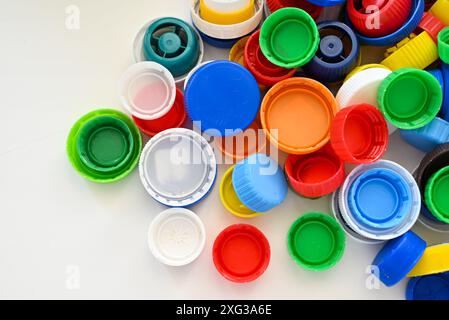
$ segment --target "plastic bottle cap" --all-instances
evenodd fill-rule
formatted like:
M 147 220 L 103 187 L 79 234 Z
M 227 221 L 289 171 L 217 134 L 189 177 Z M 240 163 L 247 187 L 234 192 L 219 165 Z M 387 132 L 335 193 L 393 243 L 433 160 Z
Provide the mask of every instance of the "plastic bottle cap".
M 322 213 L 310 213 L 301 217 L 293 223 L 288 234 L 288 249 L 291 256 L 299 266 L 315 271 L 321 271 L 326 270 L 336 265 L 341 259 L 344 253 L 346 238 L 343 230 L 335 219 Z
M 263 100 L 260 115 L 263 128 L 267 136 L 273 144 L 283 151 L 290 154 L 304 154 L 311 153 L 321 148 L 329 142 L 330 138 L 330 129 L 332 121 L 338 109 L 338 105 L 332 93 L 322 84 L 314 80 L 306 78 L 291 78 L 283 81 L 277 84 L 268 91 Z
M 241 23 L 225 25 L 212 23 L 205 20 L 200 16 L 200 0 L 191 0 L 191 16 L 193 23 L 201 33 L 209 37 L 222 40 L 237 39 L 236 42 L 240 38 L 246 36 L 255 30 L 259 25 L 263 17 L 264 0 L 254 0 L 254 13 L 252 17 Z
M 210 136 L 224 136 L 235 135 L 237 130 L 246 130 L 256 118 L 260 104 L 260 92 L 257 82 L 248 70 L 236 63 L 228 61 L 214 61 L 203 66 L 194 73 L 188 82 L 185 94 L 186 109 L 192 121 L 199 122 L 202 131 L 206 131 Z
M 151 139 L 144 148 L 140 161 L 140 177 L 143 184 L 148 193 L 157 201 L 167 206 L 174 207 L 185 207 L 190 206 L 202 200 L 209 192 L 214 184 L 217 172 L 217 162 L 212 148 L 204 138 L 196 132 L 186 129 L 171 129 L 162 132 Z
M 430 211 L 435 217 L 441 221 L 449 224 L 449 199 L 448 195 L 449 185 L 449 166 L 446 166 L 431 176 L 427 183 L 425 191 L 425 202 L 427 206 Z
M 168 129 L 174 128 L 178 128 L 182 127 L 186 120 L 187 116 L 185 109 L 184 102 L 184 96 L 182 91 L 177 88 L 176 98 L 173 106 L 167 114 L 160 118 L 155 120 L 142 120 L 138 118 L 133 116 L 134 121 L 141 131 L 149 136 L 153 136 L 159 133 Z
M 373 63 L 374 64 L 365 64 L 357 67 L 352 70 L 346 77 L 344 81 L 346 82 L 347 81 L 353 76 L 358 73 L 362 71 L 375 68 L 379 68 L 391 71 L 389 68 L 381 64 L 377 64 Z
M 185 77 L 184 88 L 184 92 L 186 91 L 187 85 L 192 76 L 196 73 L 196 71 L 204 66 L 209 63 L 214 62 L 214 60 L 209 60 L 211 61 L 205 61 L 200 64 L 190 71 L 186 78 Z
M 232 181 L 232 177 L 234 170 L 235 166 L 233 166 L 227 170 L 222 179 L 220 187 L 220 197 L 222 202 L 226 209 L 236 216 L 240 218 L 251 218 L 256 217 L 260 215 L 259 213 L 255 212 L 247 207 L 241 202 L 236 193 Z
M 137 165 L 142 147 L 142 139 L 139 131 L 130 118 L 118 111 L 110 109 L 102 109 L 88 113 L 77 121 L 72 128 L 67 139 L 67 152 L 69 160 L 76 171 L 85 178 L 91 181 L 99 183 L 111 183 L 122 179 L 128 175 Z
M 411 197 L 411 190 L 406 180 L 394 171 L 386 169 L 372 169 L 363 173 L 355 179 L 350 187 L 348 200 L 349 208 L 353 216 L 359 223 L 369 227 L 380 229 L 385 229 L 394 228 L 403 223 L 412 208 Z
M 379 46 L 390 46 L 394 45 L 412 33 L 418 26 L 420 22 L 424 12 L 424 0 L 412 0 L 412 9 L 405 23 L 402 24 L 400 28 L 388 35 L 381 37 L 369 37 L 357 32 L 355 27 L 351 23 L 349 18 L 346 12 L 345 22 L 350 28 L 354 30 L 361 43 L 368 45 Z
M 386 36 L 398 30 L 407 20 L 412 9 L 412 0 L 358 0 L 348 0 L 346 8 L 348 17 L 359 32 L 364 35 L 372 38 Z
M 259 122 L 257 118 L 250 127 L 241 133 L 235 136 L 222 138 L 220 137 L 215 137 L 214 139 L 216 147 L 226 156 L 227 156 L 235 161 L 240 161 L 244 159 L 253 154 L 262 152 L 266 146 L 266 137 L 262 130 L 261 130 Z
M 237 42 L 234 45 L 231 49 L 229 55 L 229 60 L 233 62 L 237 63 L 243 66 L 244 66 L 244 58 L 245 48 L 249 38 L 249 36 L 248 36 L 241 39 Z
M 343 23 L 335 21 L 327 21 L 318 24 L 318 30 L 321 38 L 318 50 L 310 62 L 304 66 L 304 71 L 313 78 L 322 82 L 334 82 L 342 80 L 358 64 L 360 48 L 356 35 L 348 26 Z
M 442 87 L 443 91 L 443 104 L 441 110 L 441 117 L 445 120 L 449 122 L 449 64 L 442 63 L 441 66 L 441 70 L 443 77 L 444 83 Z
M 445 26 L 443 22 L 431 14 L 427 12 L 425 12 L 421 21 L 418 28 L 426 32 L 431 36 L 435 43 L 438 43 L 438 36 L 439 32 L 445 28 Z
M 257 31 L 251 36 L 247 42 L 245 47 L 244 58 L 244 66 L 253 74 L 256 79 L 258 83 L 267 86 L 272 86 L 281 81 L 294 76 L 298 69 L 286 69 L 275 65 L 270 62 L 263 54 L 260 47 L 259 40 L 260 35 L 260 31 Z
M 447 64 L 449 63 L 449 27 L 445 28 L 439 32 L 438 37 L 438 50 L 439 56 L 442 61 Z
M 200 0 L 200 12 L 201 18 L 208 22 L 219 25 L 229 25 L 241 23 L 251 18 L 254 14 L 254 0 L 236 0 L 226 3 L 224 1 L 210 0 Z
M 427 300 L 425 301 L 434 300 L 449 300 L 449 280 L 448 276 L 440 275 L 433 275 L 427 276 L 414 278 L 410 280 L 407 286 L 406 291 L 406 299 L 409 300 Z
M 213 260 L 216 268 L 222 276 L 231 281 L 239 283 L 245 283 L 253 281 L 260 277 L 266 270 L 269 264 L 271 255 L 269 242 L 263 233 L 255 227 L 244 224 L 237 224 L 227 228 L 219 234 L 215 241 L 213 249 Z
M 267 0 L 267 6 L 270 14 L 280 9 L 288 7 L 293 7 L 301 9 L 307 12 L 314 20 L 318 19 L 324 8 L 313 4 L 307 1 L 289 0 Z
M 331 7 L 339 5 L 344 3 L 346 1 L 344 0 L 306 0 L 309 2 L 318 6 L 325 7 Z
M 337 157 L 330 146 L 324 148 L 309 155 L 289 155 L 285 164 L 285 173 L 292 188 L 302 196 L 310 198 L 318 198 L 334 192 L 344 181 L 345 175 L 344 163 Z
M 426 242 L 417 235 L 411 231 L 409 231 L 401 236 L 388 242 L 387 243 L 376 256 L 372 264 L 373 268 L 372 271 L 386 286 L 390 287 L 403 280 L 418 262 L 422 256 L 427 246 Z
M 396 126 L 402 129 L 416 129 L 424 126 L 433 120 L 438 113 L 442 104 L 442 90 L 438 82 L 432 75 L 425 71 L 408 68 L 395 71 L 383 81 L 379 89 L 378 98 L 379 105 L 385 117 Z
M 276 65 L 286 68 L 295 68 L 303 66 L 311 60 L 317 51 L 319 44 L 319 35 L 317 26 L 311 16 L 301 9 L 293 8 L 283 8 L 271 14 L 263 24 L 261 29 L 260 40 L 260 46 L 263 53 L 269 61 Z M 302 41 L 295 41 L 299 38 Z
M 161 65 L 154 62 L 140 62 L 129 67 L 120 80 L 120 96 L 123 106 L 134 116 L 144 120 L 153 120 L 161 118 L 169 112 L 173 105 L 176 97 L 176 85 L 173 77 L 167 69 Z
M 149 228 L 148 235 L 148 242 L 150 250 L 154 257 L 163 264 L 170 266 L 184 266 L 191 263 L 199 257 L 205 247 L 206 237 L 206 233 L 204 225 L 200 218 L 193 212 L 189 210 L 181 208 L 169 209 L 159 214 L 152 222 Z
M 447 13 L 449 12 L 449 0 L 437 0 L 431 8 L 430 7 L 429 13 L 430 13 L 442 21 L 445 25 L 449 25 L 449 17 Z
M 441 118 L 436 117 L 433 121 L 421 128 L 413 130 L 401 130 L 400 132 L 403 139 L 408 143 L 424 152 L 428 152 L 432 151 L 435 147 L 441 144 L 449 142 L 449 123 Z
M 422 257 L 418 263 L 408 275 L 410 277 L 422 276 L 426 275 L 435 274 L 441 273 L 449 271 L 449 259 L 446 258 L 449 256 L 449 244 L 445 243 L 447 244 L 443 244 L 427 247 Z
M 343 218 L 348 225 L 357 233 L 366 238 L 378 240 L 388 240 L 396 238 L 410 230 L 416 222 L 419 216 L 421 209 L 421 201 L 419 189 L 412 175 L 403 167 L 393 162 L 385 160 L 379 160 L 376 163 L 358 166 L 349 174 L 341 188 L 339 199 L 339 207 Z M 410 194 L 408 201 L 411 205 L 404 218 L 402 218 L 396 223 L 388 218 L 392 211 L 388 212 L 381 212 L 370 210 L 370 204 L 374 199 L 379 203 L 392 199 L 397 189 L 393 189 L 398 184 L 402 184 L 405 182 L 409 191 L 406 192 Z M 368 183 L 365 189 L 363 184 L 358 183 L 361 187 L 357 186 L 353 187 L 356 181 L 363 182 L 363 175 L 367 172 L 384 172 L 387 170 L 395 173 L 396 184 L 391 182 L 373 178 L 368 180 L 373 182 Z M 364 205 L 355 212 L 354 209 L 356 203 L 350 193 L 356 194 L 359 193 L 365 198 L 359 197 L 357 202 L 363 201 Z M 375 227 L 375 216 L 381 214 L 385 214 L 385 226 L 391 225 L 391 227 L 384 227 L 383 220 Z M 385 183 L 381 187 L 384 194 L 372 192 L 373 186 L 377 188 L 377 184 Z M 367 221 L 371 219 L 371 223 Z M 385 202 L 385 205 L 390 203 Z
M 365 163 L 371 163 L 380 159 L 386 153 L 389 138 L 387 125 L 385 119 L 379 110 L 374 106 L 367 104 L 359 104 L 357 105 L 345 108 L 338 112 L 333 122 L 331 132 L 331 144 L 336 153 L 343 161 L 356 164 Z
M 284 173 L 277 163 L 271 158 L 264 154 L 254 154 L 236 165 L 233 174 L 233 183 L 236 194 L 242 203 L 247 207 L 256 212 L 263 213 L 269 211 L 282 203 L 286 198 L 288 190 L 288 185 Z

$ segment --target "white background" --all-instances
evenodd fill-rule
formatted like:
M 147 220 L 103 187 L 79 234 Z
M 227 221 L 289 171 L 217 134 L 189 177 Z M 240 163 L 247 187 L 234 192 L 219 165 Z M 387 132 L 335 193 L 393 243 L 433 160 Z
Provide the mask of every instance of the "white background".
M 154 17 L 171 15 L 188 19 L 188 0 L 76 0 L 59 0 L 8 1 L 0 0 L 0 38 L 2 42 L 0 53 L 0 83 L 2 119 L 0 129 L 0 163 L 2 170 L 0 183 L 0 298 L 121 299 L 304 299 L 403 299 L 406 281 L 392 288 L 366 289 L 367 268 L 380 247 L 359 244 L 348 238 L 346 254 L 340 264 L 329 272 L 315 273 L 301 269 L 289 258 L 285 244 L 287 231 L 296 218 L 308 211 L 329 211 L 329 197 L 314 201 L 301 198 L 291 191 L 285 203 L 265 216 L 250 221 L 266 234 L 272 246 L 272 261 L 267 271 L 257 282 L 238 286 L 225 280 L 215 271 L 211 257 L 211 250 L 215 236 L 227 226 L 242 221 L 227 213 L 220 203 L 217 184 L 209 198 L 193 209 L 205 222 L 208 235 L 206 249 L 199 259 L 190 266 L 178 269 L 168 268 L 156 262 L 147 249 L 146 235 L 149 222 L 165 208 L 152 201 L 141 185 L 136 171 L 124 181 L 111 185 L 95 185 L 80 178 L 71 167 L 65 153 L 66 138 L 71 125 L 83 114 L 100 107 L 120 108 L 117 91 L 117 81 L 121 74 L 131 63 L 133 38 L 142 25 Z M 392 138 L 387 158 L 397 161 L 411 171 L 415 168 L 422 156 L 420 152 L 405 144 L 396 133 Z M 65 28 L 66 10 L 67 5 L 77 5 L 81 11 L 81 29 L 73 32 Z M 436 234 L 418 225 L 415 230 L 431 244 L 449 240 L 447 235 Z M 208 48 L 206 58 L 227 58 L 227 51 Z M 72 290 L 70 283 L 72 272 L 80 270 L 80 289 Z

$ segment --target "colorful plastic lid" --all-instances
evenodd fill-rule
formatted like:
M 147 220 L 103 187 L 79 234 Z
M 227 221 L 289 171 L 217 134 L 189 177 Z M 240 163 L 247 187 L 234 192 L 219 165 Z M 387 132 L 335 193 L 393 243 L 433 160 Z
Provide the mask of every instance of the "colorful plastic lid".
M 212 62 L 215 60 L 211 60 L 209 61 L 205 61 L 200 64 L 191 70 L 185 79 L 184 84 L 184 92 L 186 91 L 187 85 L 189 81 L 193 75 L 194 74 L 195 74 L 197 70 L 201 68 L 207 64 Z
M 386 244 L 377 255 L 372 264 L 372 271 L 386 286 L 391 287 L 403 280 L 418 262 L 422 256 L 427 246 L 426 242 L 413 232 L 409 230 L 408 232 L 399 237 L 389 241 Z
M 363 35 L 355 29 L 346 13 L 345 18 L 345 22 L 350 28 L 354 30 L 361 43 L 363 44 L 375 46 L 391 46 L 396 44 L 405 38 L 413 32 L 418 26 L 420 22 L 424 12 L 424 0 L 412 0 L 412 9 L 405 23 L 402 24 L 401 27 L 392 33 L 382 37 L 370 37 Z
M 449 243 L 442 244 L 428 247 L 427 247 L 422 257 L 418 263 L 408 275 L 410 277 L 414 277 L 441 273 L 449 271 Z
M 438 33 L 438 50 L 439 56 L 442 61 L 447 64 L 449 63 L 449 27 L 446 27 Z
M 222 24 L 217 24 L 209 22 L 202 18 L 200 14 L 200 0 L 191 0 L 191 16 L 193 23 L 201 33 L 213 39 L 227 40 L 231 39 L 235 39 L 234 44 L 240 38 L 246 36 L 255 30 L 259 25 L 262 20 L 263 16 L 264 0 L 254 0 L 254 14 L 248 19 L 240 23 L 224 25 Z M 229 48 L 233 46 L 230 44 Z
M 442 104 L 442 90 L 438 81 L 428 72 L 421 70 L 409 68 L 404 68 L 394 72 L 385 79 L 380 86 L 378 94 L 378 100 L 380 108 L 386 118 L 396 126 L 402 129 L 416 129 L 424 126 L 432 121 L 437 115 Z
M 206 240 L 206 233 L 204 225 L 200 218 L 192 211 L 182 208 L 173 208 L 165 211 L 156 216 L 149 227 L 148 236 L 148 243 L 151 252 L 156 259 L 165 265 L 178 267 L 188 265 L 198 258 L 204 249 Z
M 388 240 L 396 238 L 405 233 L 412 228 L 418 219 L 421 209 L 421 197 L 419 189 L 412 175 L 404 168 L 398 164 L 387 160 L 380 160 L 372 164 L 360 165 L 353 170 L 347 177 L 341 188 L 339 196 L 339 207 L 343 218 L 350 227 L 352 229 L 363 237 L 376 240 Z M 399 203 L 395 204 L 393 201 L 396 197 L 398 202 L 401 196 L 405 194 L 409 194 L 409 198 L 403 199 L 404 207 L 409 206 L 404 218 Z M 378 203 L 382 203 L 390 209 L 388 212 L 379 212 L 372 205 L 374 199 Z M 393 218 L 396 216 L 400 218 L 396 223 Z M 358 203 L 361 203 L 360 207 L 354 210 Z M 384 220 L 378 219 L 384 217 Z
M 286 198 L 288 190 L 287 182 L 283 171 L 273 159 L 264 154 L 254 154 L 236 165 L 233 174 L 233 185 L 236 193 L 241 202 L 247 207 L 256 212 L 264 213 L 274 208 L 282 203 Z
M 142 120 L 138 118 L 133 116 L 133 120 L 143 133 L 151 137 L 159 133 L 168 129 L 175 128 L 179 128 L 183 126 L 186 120 L 187 116 L 184 104 L 184 96 L 182 91 L 178 87 L 177 89 L 176 98 L 173 106 L 167 114 L 160 118 L 155 120 Z
M 319 6 L 315 5 L 308 1 L 288 0 L 267 0 L 267 6 L 270 14 L 274 12 L 283 8 L 289 7 L 293 7 L 301 9 L 307 12 L 314 20 L 318 19 L 324 8 Z
M 123 106 L 134 116 L 143 120 L 155 120 L 160 118 L 167 114 L 173 106 L 176 96 L 176 87 L 174 79 L 170 72 L 166 68 L 159 64 L 154 62 L 140 62 L 129 67 L 123 75 L 120 81 L 120 98 Z
M 161 132 L 150 140 L 145 147 L 142 153 L 140 161 L 140 177 L 143 184 L 148 193 L 157 201 L 162 204 L 171 207 L 188 207 L 202 200 L 209 192 L 213 186 L 217 173 L 217 162 L 212 148 L 206 140 L 199 134 L 191 130 L 177 128 L 179 129 L 171 129 Z
M 445 120 L 449 122 L 449 64 L 442 63 L 441 66 L 441 71 L 443 75 L 444 83 L 442 87 L 443 91 L 443 104 L 440 112 L 440 116 Z
M 424 127 L 418 129 L 410 130 L 400 130 L 401 136 L 407 143 L 424 152 L 430 152 L 437 146 L 441 144 L 449 142 L 449 123 L 446 121 L 438 117 L 437 117 Z
M 70 132 L 67 141 L 67 152 L 69 160 L 76 171 L 85 178 L 91 181 L 99 183 L 108 183 L 115 182 L 124 178 L 137 167 L 142 146 L 142 138 L 138 129 L 130 118 L 124 114 L 118 111 L 110 109 L 101 109 L 86 114 L 75 123 Z
M 372 63 L 370 64 L 365 64 L 355 67 L 346 77 L 344 81 L 344 82 L 348 81 L 351 77 L 360 72 L 366 70 L 375 68 L 379 68 L 391 71 L 389 68 L 381 64 Z
M 346 241 L 345 234 L 343 230 L 335 219 L 322 213 L 308 213 L 296 220 L 289 230 L 288 237 L 288 251 L 297 264 L 304 268 L 315 271 L 321 271 L 329 269 L 334 266 L 340 261 L 344 254 Z
M 388 147 L 389 135 L 386 121 L 380 111 L 374 106 L 367 104 L 358 104 L 358 105 L 347 107 L 338 112 L 332 124 L 331 137 L 331 144 L 336 153 L 343 161 L 356 164 L 365 163 L 371 163 L 380 159 L 385 153 Z
M 235 166 L 228 169 L 222 178 L 220 189 L 220 195 L 221 201 L 225 208 L 234 215 L 240 218 L 251 218 L 259 216 L 260 214 L 250 209 L 243 204 L 238 197 L 234 189 L 232 178 Z
M 244 66 L 244 60 L 245 48 L 247 43 L 250 36 L 248 36 L 241 39 L 233 45 L 233 46 L 230 51 L 228 59 L 233 62 L 237 63 L 243 66 Z
M 306 78 L 291 78 L 278 83 L 267 92 L 263 100 L 260 115 L 262 126 L 267 136 L 274 146 L 287 153 L 292 154 L 308 154 L 320 149 L 329 142 L 331 124 L 338 109 L 338 104 L 332 93 L 322 84 L 314 80 Z
M 261 50 L 259 42 L 260 35 L 260 31 L 257 31 L 250 37 L 245 46 L 244 59 L 244 65 L 254 76 L 259 84 L 266 86 L 272 86 L 281 81 L 294 76 L 298 69 L 286 69 L 272 64 L 264 55 Z
M 315 22 L 309 14 L 302 10 L 297 8 L 283 8 L 271 14 L 262 25 L 260 37 L 260 46 L 263 53 L 269 61 L 278 66 L 286 68 L 297 68 L 303 66 L 311 60 L 317 51 L 320 42 L 318 30 Z M 302 41 L 296 41 L 299 37 Z
M 270 246 L 268 241 L 264 234 L 258 229 L 250 225 L 242 224 L 237 224 L 229 227 L 222 231 L 218 236 L 215 241 L 213 249 L 213 260 L 216 268 L 221 275 L 228 280 L 238 283 L 245 283 L 253 281 L 259 278 L 267 270 L 271 256 Z
M 449 165 L 441 169 L 432 175 L 430 179 L 428 180 L 425 191 L 425 202 L 429 210 L 437 219 L 441 221 L 449 224 L 449 199 L 448 195 L 449 185 Z
M 449 275 L 430 275 L 426 276 L 414 278 L 409 280 L 406 290 L 406 299 L 410 301 L 417 300 L 424 300 L 428 301 L 433 300 L 449 300 Z
M 325 7 L 330 7 L 339 5 L 344 3 L 347 0 L 305 0 L 307 1 L 318 6 Z
M 449 17 L 447 13 L 449 12 L 449 0 L 437 0 L 433 6 L 429 9 L 429 13 L 430 13 L 442 21 L 445 25 L 449 25 Z
M 200 15 L 204 20 L 214 24 L 223 25 L 229 25 L 241 23 L 251 18 L 254 14 L 254 0 L 233 0 L 229 1 L 217 0 L 200 0 Z
M 335 21 L 326 21 L 318 24 L 318 29 L 320 36 L 320 43 L 317 51 L 311 61 L 304 66 L 304 71 L 311 77 L 322 82 L 334 82 L 343 80 L 348 73 L 358 64 L 360 49 L 359 43 L 355 34 L 348 26 L 341 22 Z
M 289 155 L 285 164 L 285 171 L 289 184 L 296 192 L 305 197 L 315 199 L 327 195 L 333 192 L 343 184 L 345 177 L 345 171 L 344 164 L 339 157 L 338 158 L 332 149 L 329 145 L 320 150 L 308 155 Z
M 187 112 L 195 125 L 201 126 L 201 130 L 212 136 L 224 136 L 235 135 L 238 130 L 242 131 L 248 128 L 256 118 L 260 104 L 260 92 L 257 82 L 248 70 L 236 63 L 228 61 L 215 61 L 205 65 L 197 70 L 188 81 L 185 93 L 185 99 Z
M 362 34 L 369 37 L 381 37 L 389 35 L 399 29 L 407 20 L 412 9 L 412 0 L 348 0 L 346 8 L 347 14 L 349 18 L 357 30 Z
M 419 25 L 419 29 L 428 33 L 432 38 L 435 43 L 438 43 L 438 36 L 439 32 L 445 28 L 445 27 L 444 23 L 433 15 L 427 12 L 425 12 L 421 21 Z

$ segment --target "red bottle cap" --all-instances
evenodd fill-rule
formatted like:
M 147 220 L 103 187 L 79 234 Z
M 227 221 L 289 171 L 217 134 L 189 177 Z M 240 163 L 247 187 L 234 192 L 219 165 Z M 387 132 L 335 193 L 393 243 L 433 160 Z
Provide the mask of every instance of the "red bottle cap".
M 363 164 L 375 162 L 383 156 L 387 149 L 389 136 L 386 120 L 380 111 L 374 106 L 367 104 L 360 104 L 342 109 L 336 116 L 332 124 L 331 133 L 331 143 L 333 148 L 336 153 L 343 161 L 356 164 Z
M 251 225 L 241 224 L 237 224 L 229 227 L 220 233 L 215 241 L 213 251 L 213 259 L 215 266 L 220 274 L 224 276 L 228 280 L 239 283 L 244 283 L 253 281 L 260 277 L 265 271 L 269 265 L 271 253 L 269 243 L 264 234 L 259 230 Z
M 424 31 L 425 31 L 431 36 L 435 43 L 438 43 L 438 35 L 441 30 L 445 28 L 445 24 L 443 22 L 433 15 L 429 13 L 425 12 L 422 19 L 419 24 L 418 28 Z
M 272 86 L 283 80 L 293 77 L 297 70 L 298 69 L 288 69 L 277 66 L 271 63 L 264 55 L 261 50 L 259 42 L 260 29 L 249 38 L 245 47 L 244 60 L 244 65 L 254 76 L 259 84 L 267 86 Z
M 159 133 L 168 129 L 174 128 L 178 128 L 182 127 L 185 122 L 187 116 L 184 104 L 184 96 L 181 90 L 177 87 L 175 101 L 173 106 L 167 114 L 160 118 L 155 120 L 143 120 L 133 116 L 134 121 L 141 131 L 147 135 L 152 137 Z
M 345 178 L 344 164 L 328 144 L 324 148 L 309 155 L 291 155 L 287 158 L 285 166 L 285 171 L 290 185 L 296 192 L 305 197 L 312 198 L 318 198 L 331 193 L 338 189 L 343 183 Z
M 363 35 L 374 38 L 386 36 L 398 30 L 407 20 L 412 9 L 412 0 L 347 0 L 347 13 L 350 20 L 356 29 Z M 374 8 L 377 7 L 378 11 L 370 10 Z M 376 20 L 377 20 L 380 25 L 376 26 Z
M 324 8 L 313 4 L 310 2 L 303 0 L 267 0 L 267 4 L 270 11 L 272 13 L 280 9 L 287 7 L 294 7 L 299 8 L 305 11 L 315 20 L 317 20 L 322 12 Z

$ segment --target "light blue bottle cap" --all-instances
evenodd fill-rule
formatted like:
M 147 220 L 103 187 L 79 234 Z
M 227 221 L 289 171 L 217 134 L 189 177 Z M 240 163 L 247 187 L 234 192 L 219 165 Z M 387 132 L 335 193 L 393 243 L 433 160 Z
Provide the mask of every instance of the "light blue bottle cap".
M 361 224 L 370 227 L 380 229 L 388 229 L 393 228 L 401 224 L 411 209 L 411 192 L 410 187 L 401 175 L 392 170 L 383 168 L 369 170 L 357 177 L 350 188 L 348 201 L 350 209 L 355 219 Z
M 421 128 L 413 130 L 400 130 L 401 137 L 408 143 L 418 149 L 426 153 L 431 151 L 437 146 L 444 143 L 449 142 L 449 122 L 446 121 L 438 117 L 436 117 L 433 121 Z
M 406 290 L 406 300 L 449 300 L 449 276 L 446 274 L 437 274 L 435 275 L 431 275 L 412 278 L 408 283 Z
M 286 197 L 288 190 L 287 182 L 283 171 L 277 163 L 271 158 L 263 154 L 254 154 L 236 165 L 233 174 L 233 183 L 236 194 L 242 203 L 247 207 L 256 212 L 266 212 L 274 208 L 282 203 Z

